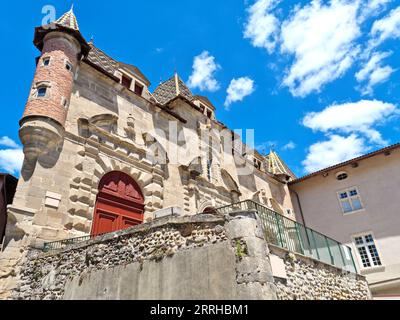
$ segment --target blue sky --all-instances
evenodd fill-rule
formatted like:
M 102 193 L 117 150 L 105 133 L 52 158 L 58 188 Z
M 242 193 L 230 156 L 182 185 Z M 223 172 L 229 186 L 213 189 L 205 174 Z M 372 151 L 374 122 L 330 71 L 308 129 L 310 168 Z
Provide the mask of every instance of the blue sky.
M 184 1 L 129 1 L 75 1 L 75 11 L 81 31 L 88 41 L 93 35 L 95 45 L 116 59 L 138 66 L 152 83 L 151 90 L 162 80 L 166 80 L 176 70 L 182 79 L 188 83 L 194 93 L 208 96 L 217 108 L 217 118 L 233 129 L 255 129 L 255 144 L 260 151 L 268 151 L 271 144 L 298 176 L 399 141 L 400 127 L 399 119 L 400 83 L 398 54 L 400 34 L 400 1 L 389 0 L 283 1 L 266 0 L 252 1 Z M 27 1 L 3 2 L 3 14 L 0 23 L 0 36 L 3 40 L 1 89 L 0 94 L 3 113 L 0 130 L 0 170 L 16 174 L 22 158 L 18 138 L 18 122 L 22 114 L 35 69 L 35 58 L 40 54 L 32 44 L 34 27 L 40 25 L 44 16 L 41 9 L 46 5 L 54 5 L 58 17 L 70 8 L 71 1 Z

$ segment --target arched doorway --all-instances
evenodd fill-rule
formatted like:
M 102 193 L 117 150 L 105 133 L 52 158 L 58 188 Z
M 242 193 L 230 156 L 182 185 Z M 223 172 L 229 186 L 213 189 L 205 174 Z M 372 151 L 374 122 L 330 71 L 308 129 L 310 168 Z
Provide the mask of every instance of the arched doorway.
M 96 202 L 92 230 L 92 235 L 97 235 L 109 232 L 125 229 L 143 222 L 144 214 L 144 198 L 139 186 L 130 176 L 122 172 L 113 171 L 107 174 L 102 178 L 99 184 L 99 191 Z
M 203 211 L 202 213 L 205 214 L 213 214 L 217 213 L 217 210 L 213 207 L 206 207 Z

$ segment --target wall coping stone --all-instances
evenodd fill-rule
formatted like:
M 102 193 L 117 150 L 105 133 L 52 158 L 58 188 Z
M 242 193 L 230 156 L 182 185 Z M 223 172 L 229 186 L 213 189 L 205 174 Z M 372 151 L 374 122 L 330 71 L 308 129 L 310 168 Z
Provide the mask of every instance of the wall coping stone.
M 83 248 L 97 244 L 110 241 L 121 237 L 133 235 L 141 233 L 146 233 L 153 230 L 165 227 L 180 226 L 190 224 L 213 224 L 220 225 L 225 223 L 225 219 L 223 216 L 219 216 L 208 214 L 197 214 L 199 215 L 187 216 L 169 216 L 161 218 L 123 230 L 116 231 L 99 236 L 89 240 L 74 244 L 64 249 L 55 252 L 39 253 L 38 258 L 44 258 L 58 255 L 69 251 Z M 30 248 L 34 250 L 38 248 Z

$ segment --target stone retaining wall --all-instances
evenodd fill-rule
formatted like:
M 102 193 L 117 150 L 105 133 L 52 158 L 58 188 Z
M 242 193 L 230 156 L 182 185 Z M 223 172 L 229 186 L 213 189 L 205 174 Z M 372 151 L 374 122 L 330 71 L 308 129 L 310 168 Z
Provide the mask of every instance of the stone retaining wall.
M 338 269 L 305 257 L 298 256 L 273 246 L 269 246 L 264 238 L 261 222 L 256 212 L 234 212 L 226 216 L 200 215 L 185 217 L 166 217 L 125 230 L 101 236 L 80 244 L 76 244 L 62 251 L 44 254 L 32 249 L 19 274 L 19 286 L 12 293 L 12 299 L 236 299 L 240 300 L 259 299 L 366 299 L 370 297 L 368 287 L 363 277 L 344 273 Z M 272 257 L 278 257 L 283 272 L 275 269 Z
M 146 260 L 160 260 L 166 257 L 172 256 L 178 251 L 191 249 L 221 242 L 227 240 L 223 226 L 224 220 L 208 216 L 196 216 L 196 218 L 188 219 L 161 219 L 151 224 L 146 224 L 127 230 L 105 235 L 81 244 L 76 245 L 57 253 L 42 254 L 35 250 L 31 252 L 21 272 L 21 279 L 20 284 L 13 294 L 13 299 L 62 299 L 67 279 L 94 271 L 108 269 L 116 266 L 125 265 L 135 262 L 142 262 Z
M 270 245 L 271 254 L 276 255 L 283 260 L 285 271 L 285 277 L 275 277 L 278 299 L 283 300 L 362 300 L 371 299 L 370 293 L 366 279 L 362 276 L 347 272 L 332 266 L 301 255 L 292 253 L 277 247 Z

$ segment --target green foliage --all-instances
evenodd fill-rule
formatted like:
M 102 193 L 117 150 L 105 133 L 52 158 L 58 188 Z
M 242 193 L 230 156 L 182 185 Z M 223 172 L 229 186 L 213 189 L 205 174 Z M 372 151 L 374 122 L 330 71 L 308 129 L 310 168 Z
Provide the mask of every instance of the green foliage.
M 245 255 L 246 257 L 246 249 L 242 244 L 240 240 L 237 240 L 236 243 L 236 256 L 240 259 L 242 259 Z

